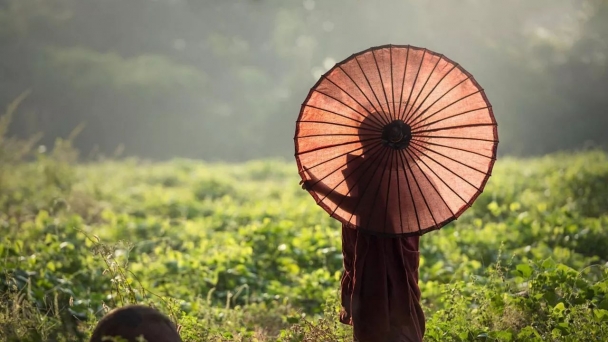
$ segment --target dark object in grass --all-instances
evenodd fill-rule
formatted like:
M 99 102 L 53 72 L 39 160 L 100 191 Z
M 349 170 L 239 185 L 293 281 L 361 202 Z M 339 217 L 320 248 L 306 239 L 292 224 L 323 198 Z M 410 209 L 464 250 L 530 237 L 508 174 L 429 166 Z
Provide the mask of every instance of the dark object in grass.
M 106 337 L 121 338 L 126 341 L 131 342 L 137 342 L 142 341 L 141 336 L 148 342 L 181 342 L 181 339 L 174 324 L 164 315 L 160 312 L 152 308 L 141 305 L 130 305 L 113 310 L 103 317 L 96 327 L 92 335 L 90 342 L 114 341 Z

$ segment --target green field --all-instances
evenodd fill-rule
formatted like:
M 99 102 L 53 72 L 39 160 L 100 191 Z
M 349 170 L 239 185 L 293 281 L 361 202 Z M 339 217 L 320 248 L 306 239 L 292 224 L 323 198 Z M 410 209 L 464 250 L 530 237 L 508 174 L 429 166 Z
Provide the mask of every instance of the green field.
M 339 226 L 299 186 L 295 162 L 263 160 L 240 164 L 212 164 L 184 159 L 157 164 L 134 160 L 103 160 L 77 164 L 69 142 L 61 141 L 47 151 L 32 149 L 27 142 L 0 138 L 0 341 L 85 341 L 99 318 L 109 309 L 134 302 L 153 304 L 179 323 L 184 341 L 340 341 L 351 336 L 348 328 L 337 323 L 339 279 L 342 267 Z M 423 304 L 427 314 L 426 341 L 608 341 L 608 215 L 608 154 L 599 150 L 571 154 L 557 154 L 535 159 L 499 159 L 484 193 L 460 219 L 441 230 L 424 236 L 421 242 L 422 257 L 420 274 Z

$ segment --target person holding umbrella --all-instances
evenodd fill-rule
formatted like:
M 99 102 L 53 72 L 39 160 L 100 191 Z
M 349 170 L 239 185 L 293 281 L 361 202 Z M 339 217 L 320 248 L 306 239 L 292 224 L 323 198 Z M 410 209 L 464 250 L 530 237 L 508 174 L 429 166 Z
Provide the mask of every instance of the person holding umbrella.
M 479 195 L 488 179 L 496 157 L 497 135 L 496 122 L 485 94 L 470 74 L 449 59 L 430 50 L 407 46 L 386 45 L 369 49 L 348 58 L 327 72 L 311 90 L 303 105 L 297 123 L 295 140 L 297 161 L 303 186 L 324 210 L 342 223 L 342 249 L 344 260 L 344 271 L 341 283 L 341 322 L 353 326 L 354 340 L 359 341 L 422 341 L 425 331 L 425 322 L 418 283 L 419 251 L 419 236 L 438 229 L 461 215 Z
M 421 341 L 425 330 L 425 319 L 420 303 L 420 290 L 418 286 L 419 244 L 419 235 L 395 239 L 370 234 L 361 230 L 353 229 L 343 224 L 342 229 L 342 247 L 344 270 L 341 280 L 341 298 L 342 310 L 340 316 L 340 322 L 355 326 L 357 336 L 363 341 L 371 340 L 378 341 L 401 341 L 398 336 L 403 335 L 405 341 Z M 309 180 L 302 182 L 303 188 L 309 190 L 312 184 L 318 184 L 316 190 L 318 194 L 340 203 L 341 207 L 350 212 L 354 212 L 356 207 L 360 202 L 359 194 L 365 191 L 363 184 L 371 184 L 367 182 L 354 182 L 355 177 L 348 177 L 354 172 L 363 172 L 366 166 L 369 175 L 374 164 L 370 149 L 365 146 L 359 156 L 348 154 L 347 168 L 342 171 L 350 191 L 350 196 L 344 196 L 334 191 L 308 171 Z M 381 213 L 388 210 L 389 205 L 385 201 L 387 188 L 379 188 L 376 200 L 372 205 L 376 207 L 375 212 Z M 364 119 L 360 131 L 360 137 L 365 136 L 365 127 L 371 123 L 369 117 Z M 401 164 L 394 164 L 395 169 L 388 172 L 400 172 Z M 366 274 L 360 281 L 354 281 L 357 274 Z M 353 312 L 361 313 L 353 316 Z M 379 160 L 375 163 L 383 163 Z

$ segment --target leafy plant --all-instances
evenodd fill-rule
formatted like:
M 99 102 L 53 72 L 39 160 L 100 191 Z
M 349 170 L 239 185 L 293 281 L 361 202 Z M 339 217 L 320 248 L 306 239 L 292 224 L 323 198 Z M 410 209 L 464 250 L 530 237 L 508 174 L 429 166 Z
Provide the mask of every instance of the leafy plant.
M 79 164 L 69 143 L 61 143 L 42 155 L 37 151 L 2 165 L 3 185 L 0 201 L 0 341 L 29 340 L 85 341 L 99 318 L 112 308 L 132 303 L 154 305 L 178 323 L 184 341 L 348 341 L 352 334 L 350 327 L 338 323 L 338 291 L 342 265 L 339 224 L 327 216 L 299 186 L 293 165 L 278 161 L 258 161 L 245 164 L 211 164 L 186 160 L 161 163 L 149 163 L 132 159 Z M 608 173 L 606 152 L 591 151 L 577 154 L 559 154 L 536 159 L 505 159 L 498 162 L 493 176 L 477 202 L 458 221 L 421 239 L 420 287 L 427 319 L 426 336 L 427 341 L 595 341 L 608 339 L 608 280 L 605 227 L 608 219 L 600 192 Z

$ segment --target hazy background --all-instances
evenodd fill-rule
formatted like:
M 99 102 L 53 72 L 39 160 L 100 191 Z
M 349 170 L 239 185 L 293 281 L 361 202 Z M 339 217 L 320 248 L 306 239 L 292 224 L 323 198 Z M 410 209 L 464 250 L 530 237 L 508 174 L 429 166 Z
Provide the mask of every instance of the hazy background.
M 318 77 L 337 62 L 362 49 L 381 44 L 409 44 L 428 48 L 446 55 L 470 71 L 486 91 L 497 115 L 501 154 L 526 155 L 608 144 L 608 0 L 522 0 L 500 1 L 478 0 L 373 0 L 241 0 L 0 0 L 0 106 L 4 106 L 28 88 L 33 92 L 20 107 L 9 132 L 20 137 L 43 132 L 42 144 L 52 144 L 56 137 L 66 137 L 79 123 L 87 124 L 75 141 L 83 156 L 99 153 L 111 155 L 119 148 L 126 155 L 157 159 L 184 157 L 234 161 L 273 156 L 293 158 L 293 137 L 300 106 Z

